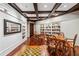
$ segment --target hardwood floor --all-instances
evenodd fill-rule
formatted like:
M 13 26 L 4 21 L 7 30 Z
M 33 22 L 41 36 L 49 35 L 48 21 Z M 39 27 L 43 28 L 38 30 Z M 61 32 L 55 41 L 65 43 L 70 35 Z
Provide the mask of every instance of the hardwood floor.
M 15 50 L 11 52 L 6 56 L 31 56 L 29 55 L 34 56 L 49 56 L 49 54 L 47 50 L 47 45 L 30 45 L 29 43 L 29 39 L 26 41 L 15 49 Z M 76 46 L 75 49 L 76 52 L 76 56 L 79 56 L 79 46 Z M 71 56 L 73 56 L 73 51 L 71 49 Z M 70 42 L 68 43 L 73 43 L 71 42 Z M 30 53 L 28 51 L 29 49 Z
M 26 46 L 25 44 L 19 51 L 15 54 L 13 56 L 28 56 L 31 55 L 31 56 L 49 56 L 49 54 L 47 50 L 47 46 L 46 45 L 41 45 L 41 46 Z M 76 50 L 76 56 L 79 56 L 79 47 L 77 45 L 75 49 Z M 73 51 L 71 52 L 71 56 L 73 56 Z M 27 49 L 29 49 L 30 52 L 28 52 L 28 50 Z M 30 53 L 28 54 L 28 53 Z M 36 53 L 36 54 L 35 54 Z
M 48 56 L 47 47 L 46 45 L 43 45 L 39 46 L 25 46 L 15 54 L 13 55 L 16 56 Z

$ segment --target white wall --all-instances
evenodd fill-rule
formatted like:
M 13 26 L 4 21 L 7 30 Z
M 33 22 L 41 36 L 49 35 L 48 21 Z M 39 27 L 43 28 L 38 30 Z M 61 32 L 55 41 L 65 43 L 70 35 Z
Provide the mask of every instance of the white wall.
M 30 35 L 30 24 L 31 23 L 27 22 L 27 36 L 29 39 Z
M 73 20 L 62 22 L 61 23 L 61 31 L 64 32 L 66 38 L 70 38 L 73 39 L 76 33 L 77 35 L 78 33 L 77 42 L 76 40 L 76 45 L 79 45 L 79 26 L 78 28 L 79 24 L 79 19 L 75 19 Z
M 17 11 L 7 4 L 3 4 L 5 3 L 1 4 L 0 5 L 0 9 L 3 8 L 5 8 L 7 11 L 7 13 L 3 12 L 0 10 L 0 55 L 7 55 L 9 53 L 19 45 L 24 42 L 27 38 L 27 19 L 25 18 L 17 12 Z M 23 40 L 22 37 L 22 30 L 21 33 L 19 33 L 8 35 L 4 35 L 4 19 L 5 19 L 19 23 L 21 23 L 21 25 L 25 25 L 26 27 L 26 36 Z
M 76 45 L 79 45 L 79 38 L 78 40 L 79 36 L 79 11 L 75 11 L 77 12 L 74 12 L 64 15 L 57 17 L 52 18 L 41 21 L 36 22 L 36 30 L 35 31 L 39 33 L 40 31 L 40 24 L 50 23 L 53 22 L 51 23 L 59 22 L 61 27 L 61 31 L 65 33 L 65 37 L 70 38 L 74 38 L 74 36 L 77 32 L 78 36 L 77 41 L 76 40 Z

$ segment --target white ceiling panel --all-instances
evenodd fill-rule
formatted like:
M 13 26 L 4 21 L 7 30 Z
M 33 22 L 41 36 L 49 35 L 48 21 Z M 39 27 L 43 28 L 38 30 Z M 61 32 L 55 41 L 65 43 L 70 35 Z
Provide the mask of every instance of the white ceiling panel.
M 78 3 L 62 3 L 58 8 L 56 11 L 67 11 L 68 10 L 77 4 Z
M 55 4 L 56 3 L 38 3 L 38 11 L 51 11 Z
M 34 8 L 33 3 L 16 3 L 17 6 L 23 11 L 35 11 Z
M 38 14 L 40 18 L 41 17 L 46 17 L 50 14 L 49 13 L 47 14 Z
M 25 14 L 29 17 L 36 17 L 36 14 Z
M 35 18 L 30 18 L 30 20 L 38 20 Z

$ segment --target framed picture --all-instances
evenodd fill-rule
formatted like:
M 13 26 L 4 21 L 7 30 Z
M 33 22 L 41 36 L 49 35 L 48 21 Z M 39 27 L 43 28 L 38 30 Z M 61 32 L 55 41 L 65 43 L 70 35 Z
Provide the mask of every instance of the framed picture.
M 4 35 L 10 34 L 17 33 L 21 32 L 21 25 L 22 24 L 18 23 L 4 19 Z

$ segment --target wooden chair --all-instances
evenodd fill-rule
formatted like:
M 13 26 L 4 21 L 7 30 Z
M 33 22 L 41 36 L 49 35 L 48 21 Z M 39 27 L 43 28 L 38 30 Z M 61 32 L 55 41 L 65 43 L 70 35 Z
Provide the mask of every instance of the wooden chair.
M 70 47 L 70 45 L 68 44 L 69 43 L 63 40 L 57 40 L 56 51 L 56 55 L 59 56 L 69 56 L 71 52 Z
M 71 44 L 65 42 L 61 44 L 61 43 L 58 44 L 59 46 L 64 44 L 64 46 L 63 47 L 66 48 L 64 49 L 65 51 L 64 52 L 67 53 L 67 54 L 64 55 L 72 55 L 70 54 L 73 51 L 73 55 L 75 56 L 76 55 L 76 51 L 75 51 L 75 43 L 76 43 L 76 40 L 78 35 L 76 33 L 73 40 L 73 44 L 72 45 Z M 70 51 L 70 49 L 72 49 L 72 51 Z M 69 54 L 67 52 L 68 52 L 69 49 Z M 70 45 L 68 46 L 68 45 Z M 67 41 L 68 42 L 68 41 Z M 70 47 L 69 46 L 70 46 Z
M 73 50 L 73 54 L 75 57 L 75 51 L 76 53 L 75 49 L 75 45 L 76 41 L 78 35 L 76 34 L 74 37 L 73 44 L 73 48 L 72 46 Z
M 58 34 L 58 39 L 59 37 L 62 41 L 65 37 L 64 34 L 65 33 L 61 32 Z
M 72 40 L 72 45 L 70 42 L 71 47 L 73 51 L 73 53 L 74 57 L 76 53 L 75 49 L 75 45 L 78 34 L 75 34 L 74 39 L 70 39 Z M 69 41 L 69 39 L 65 39 L 68 41 Z
M 38 38 L 35 34 L 34 36 L 31 36 L 30 39 L 30 45 L 38 45 Z
M 56 38 L 53 34 L 53 36 L 51 36 L 47 38 L 47 42 L 48 48 L 47 49 L 48 51 L 50 56 L 53 56 L 51 55 L 56 56 L 56 49 L 57 41 L 56 43 Z
M 40 45 L 45 45 L 45 36 L 44 35 L 42 36 L 43 35 L 39 36 Z

